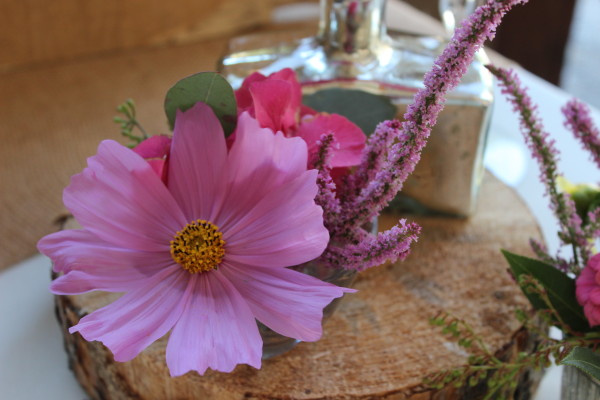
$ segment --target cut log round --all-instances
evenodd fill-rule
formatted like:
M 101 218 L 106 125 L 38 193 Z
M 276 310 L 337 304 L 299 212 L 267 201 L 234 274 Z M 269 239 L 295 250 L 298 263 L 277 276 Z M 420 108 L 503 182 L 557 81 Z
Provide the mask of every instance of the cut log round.
M 515 309 L 528 309 L 528 303 L 507 272 L 507 265 L 500 252 L 502 247 L 520 254 L 529 254 L 528 239 L 541 234 L 532 215 L 513 191 L 489 175 L 484 180 L 477 213 L 469 219 L 441 217 L 407 217 L 423 226 L 421 237 L 406 261 L 392 265 L 386 265 L 361 273 L 355 285 L 360 292 L 346 296 L 336 313 L 325 323 L 323 339 L 314 343 L 301 343 L 286 354 L 264 361 L 260 371 L 245 365 L 238 366 L 231 374 L 209 371 L 203 376 L 193 373 L 171 379 L 165 363 L 166 336 L 153 344 L 132 361 L 121 363 L 114 361 L 111 352 L 98 342 L 87 342 L 78 334 L 71 335 L 66 331 L 84 315 L 112 301 L 115 295 L 96 292 L 78 296 L 60 296 L 56 298 L 57 315 L 63 327 L 70 365 L 81 384 L 93 399 L 426 399 L 477 398 L 481 394 L 447 387 L 441 392 L 429 391 L 421 385 L 423 377 L 431 373 L 466 363 L 467 354 L 427 321 L 442 310 L 468 321 L 493 349 L 509 357 L 517 352 L 527 340 L 514 315 Z M 395 224 L 399 216 L 385 215 L 380 218 L 380 230 Z

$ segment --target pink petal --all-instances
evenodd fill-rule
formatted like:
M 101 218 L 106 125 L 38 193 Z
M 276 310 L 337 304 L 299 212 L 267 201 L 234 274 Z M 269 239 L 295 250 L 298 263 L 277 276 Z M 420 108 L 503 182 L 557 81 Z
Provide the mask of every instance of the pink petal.
M 167 364 L 172 376 L 179 376 L 193 370 L 202 375 L 208 368 L 224 372 L 231 372 L 237 364 L 245 363 L 257 368 L 261 366 L 262 343 L 254 317 L 247 304 L 230 282 L 221 275 L 220 271 L 213 271 L 194 276 L 193 293 L 186 302 L 185 309 L 174 327 L 167 345 Z
M 151 160 L 147 160 L 148 163 L 156 174 L 158 176 L 159 176 L 164 183 L 167 184 L 168 179 L 168 175 L 166 172 L 168 168 L 167 165 L 167 160 L 165 159 L 153 159 Z
M 179 319 L 190 294 L 190 290 L 186 288 L 190 279 L 190 274 L 177 265 L 173 265 L 148 279 L 138 288 L 127 293 L 114 302 L 82 318 L 78 324 L 70 329 L 70 333 L 79 332 L 88 341 L 99 340 L 113 352 L 115 361 L 129 361 L 152 343 L 167 333 Z
M 270 80 L 280 80 L 288 82 L 291 86 L 291 103 L 295 109 L 300 109 L 313 110 L 309 108 L 302 105 L 302 88 L 300 84 L 297 79 L 296 72 L 289 68 L 285 68 L 280 70 L 269 75 L 268 78 Z
M 250 115 L 254 117 L 254 112 L 253 101 L 252 96 L 250 92 L 250 87 L 252 83 L 257 82 L 263 81 L 268 78 L 259 72 L 255 72 L 250 75 L 244 79 L 240 88 L 235 91 L 236 100 L 238 108 L 238 115 L 245 111 L 249 111 Z
M 167 164 L 168 164 L 167 160 L 170 150 L 172 139 L 165 135 L 158 135 L 156 136 L 152 136 L 138 144 L 133 150 L 135 152 L 144 158 L 150 165 L 155 172 L 166 185 L 168 178 L 167 171 L 168 167 Z
M 165 135 L 155 135 L 157 136 L 152 136 L 138 144 L 133 150 L 135 152 L 145 159 L 162 158 L 166 157 L 169 153 L 171 142 L 171 138 Z
M 593 304 L 598 307 L 600 307 L 600 287 L 596 285 L 596 287 L 592 289 L 589 293 L 589 295 L 588 302 Z
M 103 240 L 118 246 L 126 246 L 133 249 L 148 251 L 159 251 L 167 249 L 173 234 L 187 222 L 177 204 L 165 186 L 146 161 L 129 149 L 113 141 L 103 141 L 99 146 L 97 155 L 88 158 L 88 166 L 83 172 L 72 177 L 71 183 L 64 191 L 63 199 L 66 207 L 70 210 L 81 225 Z
M 96 290 L 111 292 L 125 292 L 138 288 L 146 277 L 132 269 L 127 268 L 122 270 L 116 269 L 111 270 L 100 268 L 99 269 L 79 270 L 71 271 L 53 280 L 50 287 L 52 293 L 58 295 L 74 295 Z
M 113 271 L 127 269 L 131 269 L 138 273 L 141 278 L 151 276 L 161 268 L 173 262 L 168 252 L 147 252 L 128 249 L 114 245 L 99 238 L 92 233 L 84 229 L 72 229 L 58 232 L 48 235 L 39 241 L 38 250 L 52 259 L 54 272 L 68 272 L 72 270 L 103 269 Z
M 267 79 L 277 80 L 281 80 L 288 81 L 293 87 L 295 92 L 301 92 L 301 87 L 297 80 L 296 73 L 293 69 L 289 68 L 285 68 L 280 70 L 269 75 Z
M 597 272 L 600 272 L 600 253 L 598 253 L 591 257 L 588 261 L 587 266 Z M 600 281 L 599 284 L 600 286 Z
M 269 128 L 274 131 L 282 131 L 286 133 L 296 126 L 299 115 L 301 99 L 301 93 L 292 82 L 281 80 L 268 79 L 260 82 L 255 82 L 250 85 L 250 92 L 252 96 L 254 108 L 254 114 L 261 127 Z
M 576 281 L 576 296 L 578 301 L 582 306 L 586 304 L 589 300 L 590 296 L 590 292 L 595 288 L 600 287 L 596 281 L 596 277 L 597 273 L 588 265 L 581 272 Z
M 313 118 L 306 118 L 302 120 L 295 133 L 295 135 L 304 139 L 307 143 L 310 154 L 314 154 L 318 149 L 317 142 L 324 133 L 334 133 L 334 147 L 332 148 L 331 167 L 345 167 L 358 165 L 361 162 L 362 152 L 366 142 L 366 136 L 359 127 L 343 116 L 335 114 L 319 114 Z
M 187 222 L 198 219 L 208 219 L 213 212 L 213 206 L 218 209 L 220 202 L 225 194 L 224 181 L 223 177 L 227 175 L 227 150 L 223 130 L 217 118 L 211 108 L 203 103 L 198 103 L 186 111 L 177 113 L 169 163 L 168 180 L 169 188 L 184 212 Z
M 319 256 L 325 249 L 329 240 L 329 233 L 323 224 L 322 209 L 313 202 L 317 191 L 316 180 L 317 170 L 305 171 L 301 176 L 276 189 L 272 190 L 270 194 L 255 205 L 245 204 L 243 199 L 239 199 L 240 205 L 247 210 L 245 215 L 223 230 L 223 238 L 226 243 L 226 252 L 225 259 L 229 261 L 258 266 L 273 267 L 291 266 L 311 260 Z
M 346 292 L 356 292 L 352 289 L 342 288 L 313 277 L 287 268 L 259 269 L 241 265 L 229 264 L 222 266 L 220 270 L 234 285 L 248 303 L 255 317 L 270 328 L 282 335 L 304 341 L 316 341 L 321 337 L 322 331 L 321 323 L 323 310 L 334 298 L 340 297 Z
M 100 290 L 112 292 L 125 292 L 138 287 L 144 280 L 172 263 L 172 259 L 168 253 L 152 253 L 120 248 L 102 240 L 86 230 L 66 230 L 46 236 L 38 243 L 38 247 L 41 252 L 51 258 L 54 271 L 67 273 L 52 281 L 51 290 L 54 294 L 78 294 L 93 290 Z
M 600 307 L 596 305 L 595 305 L 590 302 L 584 305 L 584 313 L 588 321 L 590 326 L 593 327 L 600 325 Z
M 247 208 L 254 205 L 276 188 L 300 175 L 306 171 L 307 157 L 306 145 L 300 138 L 286 138 L 279 132 L 275 136 L 271 130 L 259 127 L 258 122 L 244 112 L 239 118 L 235 141 L 228 156 L 229 172 L 228 184 L 230 191 L 225 201 L 221 214 L 218 218 L 219 224 L 225 225 L 230 221 L 240 218 L 247 212 Z M 218 216 L 214 216 L 216 221 Z

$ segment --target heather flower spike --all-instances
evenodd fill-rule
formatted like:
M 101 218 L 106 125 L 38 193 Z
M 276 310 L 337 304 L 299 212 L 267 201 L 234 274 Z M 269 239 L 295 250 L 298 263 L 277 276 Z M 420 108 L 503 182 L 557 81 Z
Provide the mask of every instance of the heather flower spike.
M 600 132 L 591 119 L 589 112 L 589 108 L 584 104 L 574 99 L 566 104 L 562 109 L 562 111 L 566 118 L 565 125 L 568 128 L 572 131 L 574 135 L 590 153 L 594 162 L 600 169 Z
M 573 267 L 573 272 L 578 272 L 578 257 L 581 256 L 584 265 L 590 257 L 591 245 L 582 227 L 582 221 L 577 213 L 575 204 L 569 194 L 558 190 L 557 180 L 559 176 L 557 164 L 559 154 L 548 134 L 544 129 L 542 124 L 537 115 L 537 111 L 525 89 L 521 87 L 521 83 L 514 71 L 488 66 L 489 70 L 497 77 L 502 88 L 502 93 L 507 95 L 509 99 L 513 104 L 514 110 L 520 114 L 520 126 L 526 142 L 532 154 L 537 161 L 540 169 L 540 180 L 545 184 L 546 194 L 550 199 L 552 209 L 559 221 L 561 228 L 559 236 L 563 243 L 573 245 L 580 251 L 574 251 L 574 261 L 570 263 Z
M 103 141 L 81 174 L 75 175 L 64 193 L 64 203 L 84 228 L 63 231 L 46 236 L 38 244 L 39 250 L 53 260 L 55 272 L 62 273 L 51 285 L 54 294 L 77 294 L 95 290 L 126 293 L 116 301 L 83 317 L 69 332 L 79 332 L 87 341 L 99 340 L 112 351 L 116 361 L 129 361 L 152 343 L 170 332 L 165 357 L 172 376 L 178 376 L 192 370 L 202 374 L 209 368 L 229 373 L 241 362 L 260 368 L 263 344 L 256 323 L 257 319 L 278 333 L 305 341 L 316 341 L 321 335 L 322 309 L 334 299 L 352 290 L 338 287 L 285 267 L 302 263 L 318 257 L 327 245 L 330 236 L 323 225 L 322 210 L 315 203 L 317 170 L 307 170 L 307 146 L 300 138 L 288 138 L 261 127 L 247 114 L 240 115 L 235 142 L 228 153 L 222 128 L 210 107 L 199 102 L 186 112 L 178 112 L 170 149 L 167 186 L 141 156 L 113 141 Z
M 347 209 L 353 209 L 352 213 L 345 214 L 346 219 L 345 226 L 350 228 L 362 225 L 378 214 L 395 196 L 401 189 L 404 182 L 414 169 L 439 114 L 443 108 L 446 93 L 456 87 L 472 61 L 476 52 L 486 39 L 492 39 L 496 28 L 507 11 L 517 4 L 524 4 L 528 0 L 491 0 L 477 9 L 455 32 L 451 41 L 436 61 L 432 69 L 425 75 L 424 82 L 425 88 L 418 91 L 404 116 L 405 120 L 394 136 L 399 140 L 389 150 L 384 166 L 376 173 L 374 181 L 368 181 L 364 187 L 356 188 L 361 193 L 349 203 Z M 380 144 L 371 142 L 365 153 L 372 153 L 372 147 Z

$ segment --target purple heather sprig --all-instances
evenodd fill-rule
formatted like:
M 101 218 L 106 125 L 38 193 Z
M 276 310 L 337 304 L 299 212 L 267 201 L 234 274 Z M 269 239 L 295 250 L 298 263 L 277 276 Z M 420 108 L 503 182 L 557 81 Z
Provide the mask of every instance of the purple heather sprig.
M 586 263 L 590 256 L 591 245 L 586 234 L 582 228 L 582 221 L 576 211 L 575 203 L 569 194 L 559 191 L 557 185 L 558 169 L 557 165 L 559 153 L 554 144 L 554 140 L 549 139 L 549 134 L 545 132 L 542 124 L 537 114 L 537 108 L 532 102 L 526 89 L 522 87 L 519 79 L 514 71 L 492 66 L 487 66 L 491 73 L 498 78 L 503 94 L 506 94 L 513 105 L 513 110 L 519 113 L 521 129 L 526 142 L 533 156 L 537 160 L 540 170 L 540 179 L 546 187 L 546 195 L 550 198 L 551 208 L 558 219 L 561 230 L 558 235 L 563 243 L 573 245 L 574 259 L 570 267 L 576 271 L 579 269 L 578 250 L 584 264 Z
M 564 126 L 571 130 L 574 135 L 591 154 L 593 160 L 600 169 L 600 133 L 594 124 L 589 114 L 589 108 L 584 104 L 575 99 L 572 99 L 561 109 L 566 119 Z
M 387 159 L 388 149 L 391 148 L 394 142 L 402 141 L 401 123 L 396 120 L 390 120 L 379 123 L 372 135 L 368 138 L 361 162 L 354 173 L 350 175 L 344 186 L 344 196 L 347 198 L 356 196 L 360 194 L 360 190 L 376 179 L 377 172 L 382 170 L 385 165 Z
M 553 265 L 558 269 L 564 272 L 570 271 L 569 264 L 567 260 L 558 256 L 554 257 L 550 255 L 546 246 L 541 242 L 535 239 L 531 238 L 529 242 L 531 248 L 539 259 L 551 265 Z
M 336 196 L 336 186 L 330 174 L 330 165 L 329 161 L 331 157 L 331 147 L 335 138 L 332 133 L 327 133 L 322 135 L 320 139 L 317 143 L 318 149 L 311 163 L 312 166 L 319 171 L 317 178 L 317 185 L 319 190 L 314 201 L 323 208 L 323 212 L 324 224 L 332 236 L 336 235 L 337 222 L 341 209 L 339 200 Z
M 402 127 L 398 132 L 399 141 L 392 146 L 383 167 L 375 173 L 375 178 L 362 187 L 357 197 L 353 199 L 346 199 L 346 208 L 352 213 L 344 213 L 344 227 L 347 231 L 363 224 L 378 214 L 395 196 L 401 189 L 404 182 L 414 169 L 431 131 L 444 105 L 446 93 L 456 87 L 467 70 L 475 55 L 486 39 L 492 39 L 496 28 L 507 11 L 517 4 L 524 4 L 528 0 L 491 0 L 479 8 L 458 28 L 449 44 L 433 65 L 432 69 L 425 75 L 424 82 L 425 87 L 415 94 L 413 103 L 408 108 Z M 371 151 L 371 145 L 365 150 L 368 155 Z
M 349 269 L 355 269 L 359 271 L 372 267 L 380 265 L 389 260 L 402 260 L 409 254 L 411 242 L 416 242 L 421 229 L 416 223 L 406 223 L 406 219 L 401 219 L 397 225 L 387 231 L 375 235 L 364 235 L 358 244 L 350 244 L 343 247 L 339 247 L 330 244 L 328 250 L 322 255 L 322 259 L 329 264 L 333 266 Z
M 588 215 L 588 220 L 586 224 L 583 228 L 585 233 L 587 237 L 592 238 L 600 238 L 600 208 L 596 208 L 595 210 L 588 212 L 587 217 Z

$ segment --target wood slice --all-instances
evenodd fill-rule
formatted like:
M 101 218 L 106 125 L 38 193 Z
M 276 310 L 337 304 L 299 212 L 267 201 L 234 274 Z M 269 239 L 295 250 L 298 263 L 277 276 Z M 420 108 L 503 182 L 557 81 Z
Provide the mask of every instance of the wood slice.
M 427 321 L 442 309 L 468 321 L 498 353 L 511 358 L 528 340 L 514 316 L 515 309 L 528 309 L 528 303 L 507 272 L 507 265 L 500 252 L 502 247 L 520 254 L 529 254 L 528 239 L 541 234 L 532 215 L 513 191 L 488 174 L 484 182 L 476 215 L 468 219 L 441 217 L 408 217 L 423 226 L 422 235 L 406 262 L 375 268 L 361 274 L 355 286 L 360 292 L 345 296 L 339 309 L 325 324 L 323 338 L 315 343 L 301 343 L 286 354 L 264 361 L 261 371 L 242 364 L 229 374 L 211 371 L 202 376 L 194 372 L 177 378 L 170 378 L 165 361 L 166 337 L 156 342 L 133 360 L 125 363 L 114 362 L 111 352 L 98 342 L 87 342 L 78 334 L 68 335 L 67 328 L 77 323 L 82 316 L 113 300 L 115 296 L 97 292 L 79 296 L 61 296 L 56 298 L 57 315 L 63 328 L 70 365 L 81 384 L 93 399 L 410 399 L 476 399 L 481 393 L 447 388 L 439 392 L 428 391 L 421 386 L 422 378 L 428 374 L 466 363 L 467 354 Z M 381 230 L 390 227 L 399 216 L 385 215 L 380 219 Z M 520 398 L 528 398 L 526 384 Z

